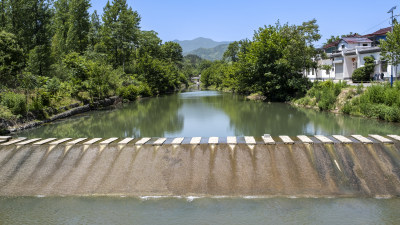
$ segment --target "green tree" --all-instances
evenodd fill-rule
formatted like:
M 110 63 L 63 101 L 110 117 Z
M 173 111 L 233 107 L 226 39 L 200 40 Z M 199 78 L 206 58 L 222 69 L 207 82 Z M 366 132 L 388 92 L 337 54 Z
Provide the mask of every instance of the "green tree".
M 358 68 L 353 72 L 352 76 L 352 80 L 358 82 L 366 81 L 370 81 L 371 80 L 371 76 L 373 73 L 375 69 L 375 65 L 374 58 L 371 56 L 365 56 L 364 59 L 365 63 L 363 67 Z
M 66 54 L 67 50 L 66 44 L 67 36 L 69 28 L 68 24 L 69 18 L 69 1 L 67 0 L 57 0 L 54 5 L 55 7 L 55 13 L 53 21 L 54 21 L 54 35 L 52 39 L 52 53 L 54 58 L 60 60 Z
M 88 10 L 90 6 L 89 0 L 70 0 L 69 7 L 68 29 L 67 36 L 66 40 L 67 52 L 74 52 L 83 53 L 86 49 L 88 45 L 88 35 L 90 27 L 89 15 Z
M 304 94 L 309 85 L 309 81 L 302 74 L 302 70 L 315 64 L 312 60 L 316 53 L 312 43 L 319 38 L 316 21 L 304 22 L 302 26 L 289 26 L 288 24 L 282 25 L 278 23 L 274 26 L 267 26 L 258 30 L 255 34 L 246 54 L 239 54 L 239 59 L 235 66 L 234 84 L 237 86 L 233 87 L 238 91 L 245 94 L 260 92 L 264 94 L 269 100 L 278 101 L 286 101 L 297 95 Z
M 8 33 L 2 30 L 0 33 L 0 91 L 2 85 L 8 87 L 15 88 L 18 83 L 16 78 L 19 73 L 23 67 L 24 59 L 22 50 L 18 44 L 15 35 Z
M 90 18 L 90 27 L 88 37 L 89 41 L 89 45 L 91 49 L 94 49 L 96 45 L 100 42 L 101 38 L 100 34 L 101 26 L 100 19 L 98 15 L 96 9 L 92 14 Z
M 400 62 L 400 24 L 396 23 L 393 28 L 393 31 L 388 33 L 387 34 L 386 40 L 381 40 L 380 46 L 381 48 L 381 56 L 383 59 L 388 61 L 391 65 L 395 65 L 397 66 Z
M 137 54 L 136 58 L 140 58 L 146 56 L 150 56 L 154 58 L 161 58 L 162 53 L 161 50 L 161 45 L 162 41 L 158 36 L 157 32 L 153 31 L 141 31 L 139 36 L 138 43 L 139 47 L 140 48 L 136 49 Z
M 233 62 L 237 62 L 238 61 L 238 57 L 239 49 L 240 49 L 239 42 L 236 41 L 229 44 L 227 49 L 224 53 L 223 58 L 226 59 L 227 59 Z
M 165 43 L 161 46 L 161 48 L 162 54 L 164 59 L 170 60 L 172 62 L 177 63 L 183 61 L 182 48 L 178 43 L 170 41 Z
M 139 29 L 140 17 L 137 12 L 132 10 L 132 8 L 127 6 L 126 0 L 113 0 L 111 5 L 109 1 L 104 8 L 102 32 L 102 41 L 105 47 L 106 52 L 109 56 L 109 60 L 113 63 L 114 67 L 121 66 L 125 67 L 125 62 L 129 61 L 130 56 L 133 49 L 137 47 L 138 41 Z

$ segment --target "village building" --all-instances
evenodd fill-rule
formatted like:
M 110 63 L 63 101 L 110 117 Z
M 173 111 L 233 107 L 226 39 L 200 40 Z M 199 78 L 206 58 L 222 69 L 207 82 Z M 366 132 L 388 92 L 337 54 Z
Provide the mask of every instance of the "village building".
M 398 71 L 381 58 L 381 50 L 379 46 L 381 40 L 386 40 L 386 34 L 391 31 L 391 27 L 387 27 L 370 34 L 362 36 L 356 34 L 351 36 L 345 37 L 335 42 L 323 46 L 323 50 L 326 54 L 327 57 L 317 59 L 318 69 L 312 69 L 304 71 L 305 75 L 311 80 L 325 80 L 329 79 L 340 80 L 350 80 L 355 69 L 364 66 L 364 57 L 371 56 L 375 59 L 375 69 L 374 74 L 383 74 L 384 79 L 389 80 L 391 75 L 391 70 Z

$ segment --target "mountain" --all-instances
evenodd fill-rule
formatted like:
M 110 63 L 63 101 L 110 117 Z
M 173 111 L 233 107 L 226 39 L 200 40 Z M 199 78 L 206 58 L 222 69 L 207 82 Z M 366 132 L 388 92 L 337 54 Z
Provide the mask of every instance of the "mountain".
M 223 44 L 227 44 L 231 43 L 227 41 L 223 42 L 219 42 L 213 41 L 214 40 L 208 38 L 204 38 L 200 37 L 193 40 L 186 40 L 182 41 L 176 40 L 173 41 L 179 44 L 180 44 L 183 50 L 183 54 L 186 55 L 187 55 L 187 53 L 200 48 L 206 48 L 204 49 L 213 48 Z
M 191 54 L 196 55 L 204 59 L 210 60 L 212 61 L 217 60 L 221 60 L 223 57 L 224 52 L 227 50 L 229 44 L 222 44 L 212 48 L 199 48 L 195 50 L 189 52 L 184 55 L 188 55 Z

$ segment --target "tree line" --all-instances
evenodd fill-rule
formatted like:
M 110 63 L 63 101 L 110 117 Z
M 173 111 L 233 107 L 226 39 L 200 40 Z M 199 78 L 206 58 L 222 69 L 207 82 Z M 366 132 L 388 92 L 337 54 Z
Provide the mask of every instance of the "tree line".
M 155 31 L 142 31 L 140 25 L 141 16 L 127 4 L 126 0 L 116 0 L 108 1 L 101 16 L 95 10 L 91 15 L 88 10 L 91 6 L 90 0 L 1 0 L 0 8 L 0 118 L 11 119 L 32 117 L 41 119 L 48 116 L 48 108 L 55 108 L 75 102 L 90 102 L 113 95 L 119 95 L 127 99 L 133 100 L 140 96 L 152 96 L 175 91 L 188 82 L 189 76 L 198 75 L 198 64 L 202 61 L 191 56 L 183 58 L 181 46 L 174 42 L 162 42 Z

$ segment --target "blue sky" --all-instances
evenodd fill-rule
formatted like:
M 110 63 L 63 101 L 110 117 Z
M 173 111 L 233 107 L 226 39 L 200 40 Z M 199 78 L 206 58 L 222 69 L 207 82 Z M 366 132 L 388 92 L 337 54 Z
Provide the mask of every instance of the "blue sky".
M 180 40 L 189 40 L 199 37 L 206 37 L 218 41 L 233 41 L 247 38 L 251 39 L 255 30 L 265 25 L 274 24 L 278 19 L 281 23 L 298 24 L 316 18 L 320 27 L 322 38 L 319 44 L 323 42 L 332 35 L 339 35 L 354 32 L 366 34 L 388 26 L 390 16 L 387 12 L 391 7 L 400 5 L 400 0 L 338 0 L 334 1 L 314 0 L 277 0 L 273 1 L 267 0 L 203 0 L 195 1 L 185 0 L 127 0 L 128 4 L 141 15 L 141 26 L 143 30 L 155 30 L 163 41 Z M 91 0 L 92 7 L 91 11 L 96 10 L 101 14 L 107 0 Z M 400 6 L 394 13 L 400 14 Z

